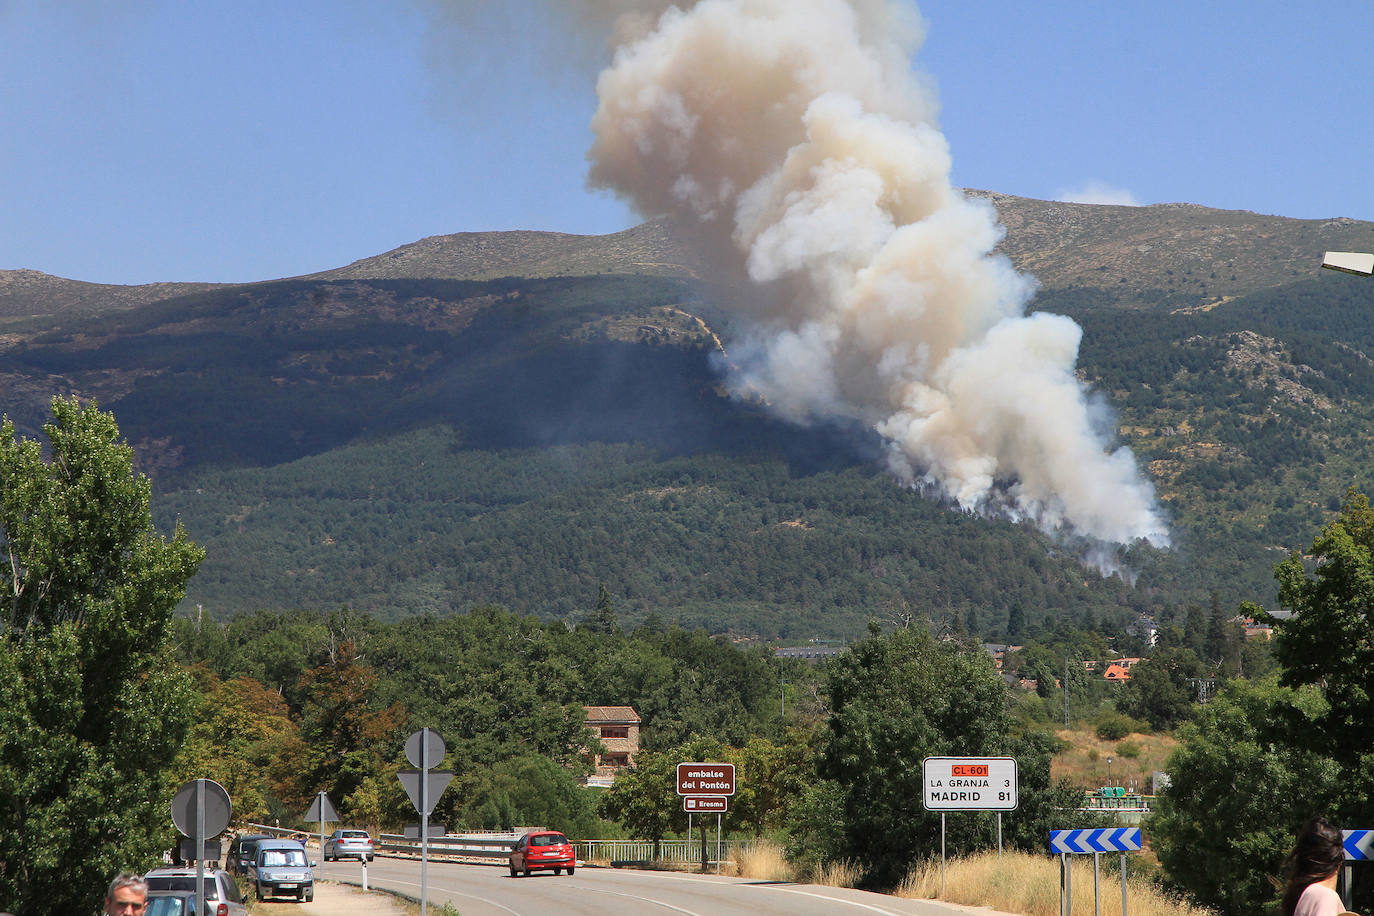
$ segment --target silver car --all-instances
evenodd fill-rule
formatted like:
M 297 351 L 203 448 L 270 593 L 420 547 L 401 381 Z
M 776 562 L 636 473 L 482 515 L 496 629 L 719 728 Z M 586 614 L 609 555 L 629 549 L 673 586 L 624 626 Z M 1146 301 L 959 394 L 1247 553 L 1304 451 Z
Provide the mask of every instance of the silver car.
M 248 910 L 234 877 L 224 870 L 206 868 L 204 872 L 204 881 L 207 916 L 247 916 Z M 161 896 L 156 892 L 188 892 L 194 897 L 196 886 L 196 867 L 160 867 L 147 872 L 144 877 L 151 897 Z
M 343 858 L 355 858 L 370 861 L 374 860 L 374 846 L 371 836 L 364 830 L 344 828 L 337 830 L 325 839 L 322 854 L 325 861 L 336 860 Z
M 312 902 L 314 897 L 314 883 L 313 868 L 315 863 L 310 861 L 303 845 L 295 840 L 271 840 L 258 842 L 251 874 L 258 900 L 264 900 L 273 896 L 292 896 L 304 902 Z

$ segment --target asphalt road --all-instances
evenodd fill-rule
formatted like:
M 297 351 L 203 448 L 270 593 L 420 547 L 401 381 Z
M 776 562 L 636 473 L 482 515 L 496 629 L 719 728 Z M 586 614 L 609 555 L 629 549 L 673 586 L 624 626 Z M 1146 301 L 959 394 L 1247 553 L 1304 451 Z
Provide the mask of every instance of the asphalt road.
M 998 916 L 991 911 L 929 901 L 907 900 L 856 890 L 703 875 L 580 867 L 572 876 L 540 872 L 528 877 L 511 878 L 506 867 L 430 861 L 427 874 L 427 898 L 432 907 L 449 902 L 465 916 L 545 916 L 552 913 L 580 916 L 636 916 L 658 913 L 692 916 L 876 916 Z M 367 866 L 368 887 L 395 891 L 413 897 L 420 897 L 420 864 L 418 860 L 379 858 Z M 363 873 L 357 861 L 319 863 L 317 877 L 359 884 Z

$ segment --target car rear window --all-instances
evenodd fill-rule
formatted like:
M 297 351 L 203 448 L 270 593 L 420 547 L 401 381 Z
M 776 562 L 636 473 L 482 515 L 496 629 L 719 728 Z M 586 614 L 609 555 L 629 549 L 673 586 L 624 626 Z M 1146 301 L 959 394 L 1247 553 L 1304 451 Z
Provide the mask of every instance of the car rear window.
M 183 916 L 194 909 L 193 905 L 188 908 L 186 899 L 178 897 L 154 897 L 149 900 L 149 904 L 144 916 Z
M 530 846 L 551 846 L 562 845 L 568 843 L 567 839 L 564 835 L 558 834 L 544 834 L 531 837 L 530 842 Z
M 370 839 L 370 835 L 364 831 L 345 831 L 340 835 L 346 839 Z
M 151 876 L 145 878 L 149 891 L 155 891 L 165 890 L 170 891 L 195 891 L 195 876 Z M 205 881 L 205 896 L 207 900 L 218 900 L 218 891 L 217 882 L 211 877 L 207 877 Z

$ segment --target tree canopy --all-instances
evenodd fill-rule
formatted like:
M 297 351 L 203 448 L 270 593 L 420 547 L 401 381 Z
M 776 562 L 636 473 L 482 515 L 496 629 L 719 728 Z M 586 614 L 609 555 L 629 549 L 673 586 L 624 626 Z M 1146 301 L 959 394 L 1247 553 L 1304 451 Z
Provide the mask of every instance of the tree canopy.
M 113 417 L 74 399 L 53 399 L 51 421 L 44 426 L 49 456 L 37 440 L 18 438 L 8 417 L 0 426 L 0 542 L 5 552 L 5 585 L 0 603 L 0 681 L 6 688 L 0 708 L 0 899 L 19 912 L 92 912 L 99 900 L 91 894 L 119 870 L 149 865 L 171 842 L 169 767 L 186 740 L 192 697 L 190 678 L 170 661 L 170 619 L 203 555 L 179 527 L 166 539 L 151 525 L 149 482 L 133 471 L 132 450 L 121 440 Z

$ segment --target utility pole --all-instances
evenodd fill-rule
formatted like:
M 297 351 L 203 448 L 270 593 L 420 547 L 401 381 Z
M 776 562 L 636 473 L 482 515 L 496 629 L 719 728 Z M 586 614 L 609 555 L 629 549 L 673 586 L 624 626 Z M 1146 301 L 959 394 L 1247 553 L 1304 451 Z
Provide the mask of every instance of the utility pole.
M 1065 670 L 1063 682 L 1064 706 L 1064 725 L 1066 729 L 1070 727 L 1069 686 L 1069 682 L 1068 678 L 1069 672 L 1069 661 L 1066 655 L 1065 662 Z

